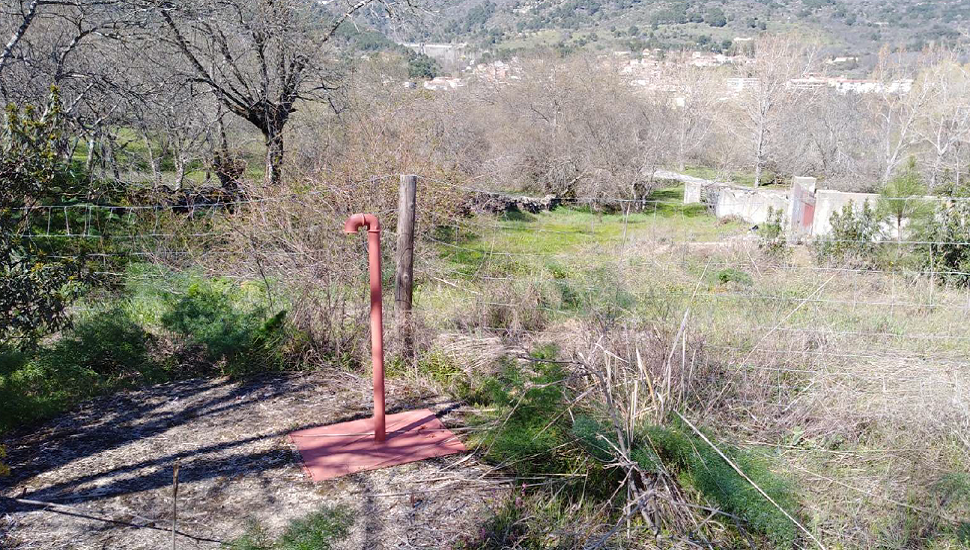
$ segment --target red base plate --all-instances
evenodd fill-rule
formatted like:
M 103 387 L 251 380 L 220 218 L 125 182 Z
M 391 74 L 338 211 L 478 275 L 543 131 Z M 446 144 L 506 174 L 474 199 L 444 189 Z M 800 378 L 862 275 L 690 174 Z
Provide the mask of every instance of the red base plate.
M 317 482 L 361 471 L 377 469 L 465 451 L 465 447 L 440 421 L 429 409 L 386 415 L 386 440 L 381 443 L 375 441 L 373 433 L 373 419 L 369 418 L 332 425 L 301 430 L 288 435 L 300 452 L 306 470 L 312 481 Z

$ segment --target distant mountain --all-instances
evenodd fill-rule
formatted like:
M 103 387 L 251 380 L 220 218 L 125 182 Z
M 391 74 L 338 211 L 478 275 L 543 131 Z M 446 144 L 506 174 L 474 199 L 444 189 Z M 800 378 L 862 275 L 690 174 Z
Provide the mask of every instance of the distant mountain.
M 434 13 L 388 35 L 398 41 L 419 42 L 463 42 L 501 55 L 539 47 L 556 48 L 565 51 L 659 48 L 678 49 L 685 48 L 719 51 L 730 49 L 736 37 L 752 37 L 763 31 L 793 31 L 819 36 L 828 55 L 866 58 L 875 54 L 884 45 L 916 51 L 932 43 L 961 43 L 967 40 L 967 32 L 970 27 L 970 0 L 426 0 L 425 4 Z

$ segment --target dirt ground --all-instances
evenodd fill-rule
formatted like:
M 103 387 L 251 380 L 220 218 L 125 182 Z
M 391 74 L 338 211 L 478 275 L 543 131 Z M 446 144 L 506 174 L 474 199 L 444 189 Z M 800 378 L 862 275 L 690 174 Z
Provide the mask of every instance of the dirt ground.
M 351 535 L 341 543 L 340 548 L 448 548 L 461 536 L 476 532 L 505 489 L 473 455 L 454 455 L 314 484 L 305 477 L 296 450 L 285 436 L 293 430 L 369 416 L 371 403 L 370 381 L 348 374 L 313 374 L 259 379 L 238 384 L 224 379 L 183 381 L 95 401 L 36 430 L 4 440 L 13 474 L 0 482 L 3 496 L 67 506 L 40 506 L 0 499 L 0 549 L 153 549 L 171 546 L 173 464 L 180 463 L 177 548 L 213 548 L 243 533 L 251 520 L 259 520 L 275 535 L 291 521 L 328 504 L 347 508 L 356 518 Z M 388 385 L 388 413 L 423 407 L 436 411 L 449 428 L 462 425 L 455 404 L 392 381 Z

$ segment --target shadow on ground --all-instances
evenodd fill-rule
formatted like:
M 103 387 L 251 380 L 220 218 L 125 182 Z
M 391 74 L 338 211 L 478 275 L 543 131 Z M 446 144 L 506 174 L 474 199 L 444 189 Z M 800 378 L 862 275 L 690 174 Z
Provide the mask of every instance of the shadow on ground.
M 360 519 L 349 547 L 376 548 L 385 547 L 388 509 L 414 500 L 379 496 L 408 492 L 419 479 L 448 466 L 460 457 L 444 458 L 312 485 L 304 476 L 298 456 L 286 436 L 295 430 L 370 416 L 370 383 L 342 372 L 328 377 L 321 374 L 256 379 L 240 383 L 223 380 L 189 380 L 98 400 L 35 431 L 5 439 L 13 474 L 0 483 L 0 547 L 23 548 L 67 543 L 74 547 L 147 548 L 170 539 L 173 467 L 179 464 L 179 531 L 182 536 L 206 547 L 240 534 L 252 518 L 265 523 L 270 530 L 282 530 L 288 521 L 311 512 L 324 503 L 349 506 Z M 457 419 L 448 415 L 448 404 L 427 393 L 389 387 L 389 413 L 420 407 L 432 408 L 452 426 Z M 453 494 L 444 494 L 443 506 L 456 505 L 452 511 L 437 510 L 427 519 L 454 523 L 478 507 L 455 501 Z M 49 502 L 59 506 L 30 504 L 23 501 Z

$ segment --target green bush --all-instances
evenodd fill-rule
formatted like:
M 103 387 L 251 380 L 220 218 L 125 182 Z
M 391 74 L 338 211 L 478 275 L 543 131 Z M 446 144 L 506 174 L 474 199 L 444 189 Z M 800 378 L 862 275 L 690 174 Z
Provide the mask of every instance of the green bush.
M 57 414 L 84 400 L 107 392 L 140 384 L 164 381 L 164 373 L 148 352 L 153 338 L 131 319 L 122 308 L 118 307 L 85 317 L 52 346 L 38 349 L 30 355 L 8 349 L 0 352 L 0 431 L 41 421 Z
M 24 348 L 31 346 L 42 336 L 66 326 L 68 319 L 66 308 L 79 294 L 83 282 L 89 276 L 83 262 L 74 257 L 75 250 L 68 255 L 61 250 L 65 241 L 49 240 L 44 242 L 23 238 L 41 216 L 31 216 L 24 208 L 45 204 L 70 202 L 78 190 L 59 151 L 64 129 L 59 94 L 53 88 L 48 103 L 41 111 L 29 105 L 22 109 L 10 104 L 0 122 L 0 342 Z
M 964 244 L 970 242 L 970 202 L 963 200 L 949 204 L 943 203 L 938 207 L 935 215 L 921 228 L 917 240 L 928 244 L 919 245 L 923 266 L 933 271 L 942 272 L 942 278 L 944 282 L 965 286 L 970 285 L 970 245 Z
M 617 439 L 614 431 L 607 429 L 590 416 L 582 414 L 575 417 L 572 428 L 572 435 L 581 442 L 586 451 L 596 459 L 602 462 L 609 462 L 615 458 L 615 448 L 617 444 Z
M 875 267 L 878 263 L 879 242 L 881 238 L 882 215 L 870 205 L 869 201 L 865 201 L 861 210 L 856 211 L 852 203 L 846 203 L 841 210 L 833 213 L 830 219 L 832 230 L 830 236 L 819 240 L 814 247 L 817 261 L 824 264 L 849 265 L 864 267 Z
M 483 435 L 480 444 L 486 451 L 486 457 L 494 462 L 510 464 L 511 469 L 522 475 L 538 473 L 558 472 L 564 470 L 563 457 L 554 451 L 567 440 L 567 428 L 562 414 L 566 398 L 562 384 L 565 374 L 559 364 L 538 362 L 534 363 L 533 372 L 528 372 L 512 361 L 508 361 L 502 374 L 485 381 L 481 392 L 495 411 L 478 420 L 485 422 L 494 421 L 499 425 Z M 555 350 L 543 350 L 533 354 L 538 359 L 550 359 Z
M 246 305 L 241 290 L 233 283 L 221 280 L 193 282 L 183 296 L 171 301 L 168 311 L 160 318 L 163 327 L 186 337 L 193 343 L 202 347 L 208 360 L 223 364 L 225 375 L 244 375 L 259 371 L 279 370 L 284 366 L 283 345 L 286 341 L 285 326 L 285 309 L 269 317 L 265 307 L 258 305 Z
M 749 286 L 753 284 L 753 280 L 749 274 L 741 270 L 733 268 L 727 268 L 719 271 L 717 274 L 717 278 L 720 283 L 725 284 L 732 282 L 740 284 L 745 286 Z
M 758 245 L 763 254 L 769 258 L 775 260 L 786 260 L 790 254 L 791 250 L 788 246 L 784 226 L 784 212 L 780 209 L 776 210 L 769 206 L 767 219 L 764 223 L 759 225 L 757 231 L 759 239 Z
M 903 241 L 903 224 L 907 221 L 918 224 L 922 222 L 932 211 L 931 205 L 924 200 L 927 190 L 917 169 L 915 158 L 911 158 L 905 171 L 885 184 L 881 189 L 877 201 L 877 211 L 880 217 L 889 220 L 895 228 L 897 240 Z

